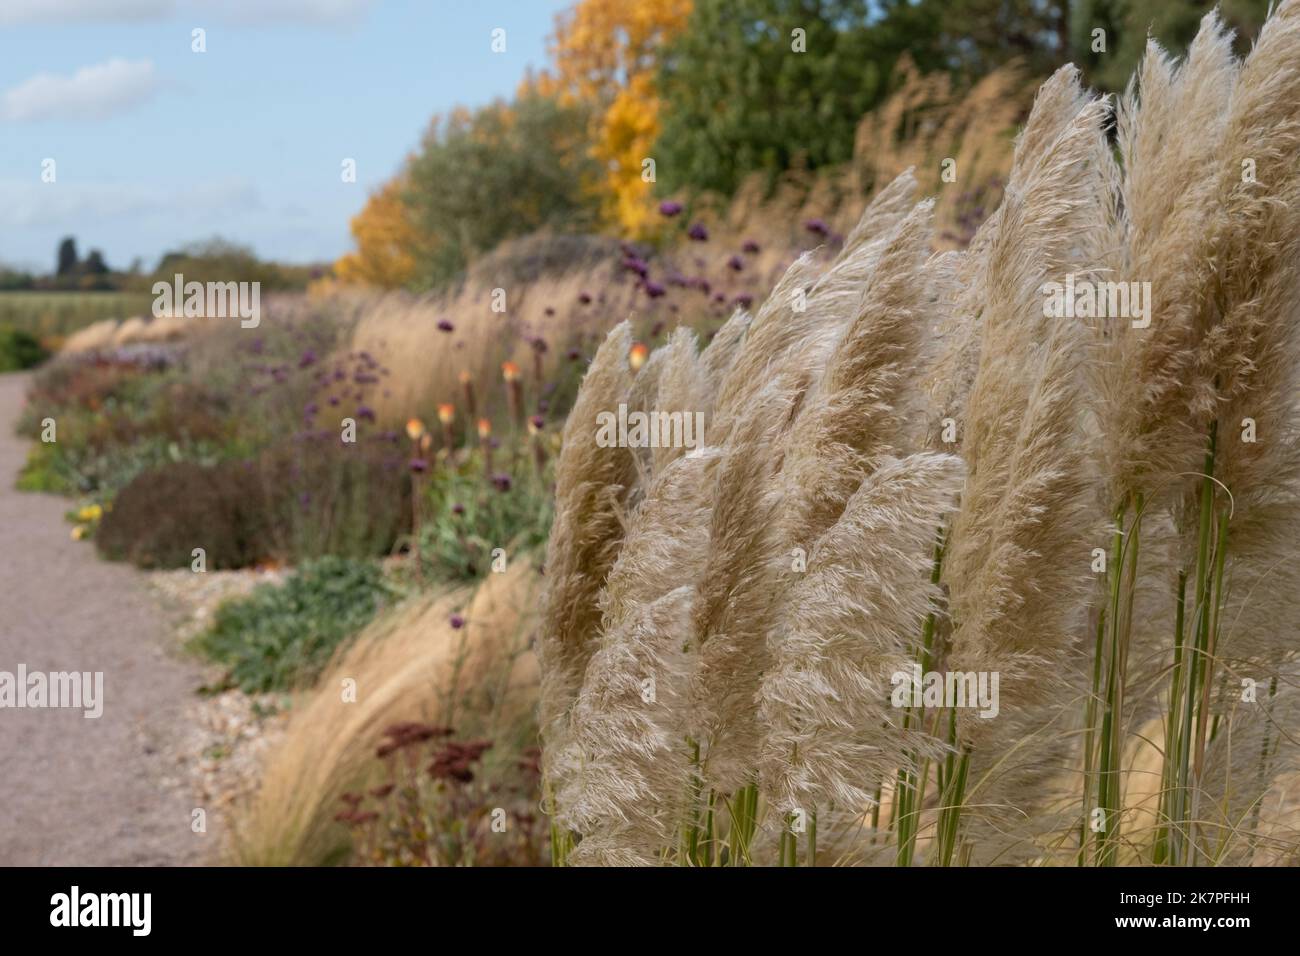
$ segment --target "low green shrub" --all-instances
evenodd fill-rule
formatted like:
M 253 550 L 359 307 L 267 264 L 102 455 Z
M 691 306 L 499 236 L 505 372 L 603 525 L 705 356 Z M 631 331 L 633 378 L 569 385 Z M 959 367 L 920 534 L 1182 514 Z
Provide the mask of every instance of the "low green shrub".
M 25 330 L 11 327 L 0 327 L 0 372 L 20 371 L 34 367 L 46 359 L 49 355 L 37 338 Z
M 128 443 L 88 441 L 77 433 L 76 423 L 65 418 L 61 422 L 58 442 L 33 445 L 18 481 L 19 490 L 48 491 L 71 495 L 91 496 L 101 500 L 111 500 L 143 473 L 183 462 L 201 466 L 214 464 L 220 458 L 220 447 L 207 443 L 179 443 L 158 435 L 143 435 L 136 441 Z
M 16 486 L 20 491 L 62 494 L 75 494 L 78 489 L 77 477 L 59 445 L 51 443 L 40 443 L 31 448 L 24 466 L 17 479 Z
M 491 571 L 494 550 L 501 548 L 511 557 L 544 545 L 549 532 L 552 510 L 552 498 L 540 479 L 530 473 L 521 481 L 502 471 L 490 479 L 484 474 L 481 456 L 475 455 L 462 465 L 440 463 L 427 478 L 423 501 L 425 506 L 420 532 L 420 556 L 427 576 L 437 580 L 455 581 L 476 579 Z
M 261 584 L 247 597 L 226 602 L 218 608 L 212 626 L 192 642 L 193 649 L 229 667 L 228 682 L 249 693 L 288 689 L 312 682 L 338 647 L 362 629 L 394 593 L 376 562 L 326 557 L 305 563 L 281 585 Z

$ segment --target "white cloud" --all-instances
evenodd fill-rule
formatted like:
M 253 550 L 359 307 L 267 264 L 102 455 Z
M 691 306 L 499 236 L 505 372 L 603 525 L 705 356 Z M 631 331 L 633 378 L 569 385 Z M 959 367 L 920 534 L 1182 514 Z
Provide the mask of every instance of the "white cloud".
M 134 106 L 148 99 L 157 89 L 158 83 L 152 62 L 148 60 L 133 61 L 115 58 L 103 63 L 81 68 L 70 76 L 48 73 L 37 74 L 0 95 L 0 119 L 15 121 L 50 119 L 100 119 Z
M 242 25 L 290 24 L 302 25 L 335 25 L 357 21 L 363 17 L 374 4 L 374 0 L 190 0 L 186 11 L 211 14 L 222 20 Z
M 53 23 L 137 21 L 165 17 L 175 10 L 174 0 L 5 0 L 0 6 L 0 24 L 39 23 Z
M 167 221 L 196 226 L 219 220 L 236 218 L 263 211 L 264 204 L 255 185 L 244 179 L 231 179 L 170 188 L 118 183 L 41 183 L 34 178 L 26 180 L 0 180 L 0 225 L 20 229 L 57 226 L 84 230 L 89 227 L 103 227 L 157 217 Z
M 299 25 L 334 25 L 356 21 L 365 15 L 374 4 L 374 0 L 180 0 L 85 0 L 0 0 L 0 25 L 47 23 L 66 25 L 94 22 L 133 22 L 164 19 L 176 14 L 210 17 L 221 22 L 243 25 L 292 24 Z

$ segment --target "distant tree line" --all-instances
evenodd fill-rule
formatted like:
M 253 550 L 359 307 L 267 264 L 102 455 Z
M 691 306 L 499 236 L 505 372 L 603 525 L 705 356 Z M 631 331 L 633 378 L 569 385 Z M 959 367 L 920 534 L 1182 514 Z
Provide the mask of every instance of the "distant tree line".
M 91 248 L 84 259 L 79 256 L 75 237 L 66 237 L 58 243 L 53 273 L 42 275 L 0 267 L 0 291 L 126 291 L 147 292 L 157 280 L 171 281 L 177 272 L 194 281 L 257 281 L 265 291 L 304 289 L 311 280 L 324 274 L 325 267 L 286 265 L 259 259 L 249 247 L 218 238 L 193 243 L 163 254 L 152 271 L 145 272 L 138 258 L 127 271 L 112 270 L 101 251 Z

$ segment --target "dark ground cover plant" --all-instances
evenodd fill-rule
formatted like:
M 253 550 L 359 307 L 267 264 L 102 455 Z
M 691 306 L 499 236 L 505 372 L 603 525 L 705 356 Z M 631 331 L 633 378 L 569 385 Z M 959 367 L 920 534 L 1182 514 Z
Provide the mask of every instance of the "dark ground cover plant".
M 261 584 L 247 597 L 222 603 L 210 628 L 192 641 L 192 649 L 230 667 L 224 683 L 251 693 L 285 690 L 310 684 L 342 643 L 353 637 L 395 594 L 377 563 L 330 556 L 306 562 L 281 584 Z
M 34 367 L 44 361 L 48 354 L 37 338 L 25 330 L 11 327 L 0 327 L 0 372 L 18 371 Z
M 341 795 L 342 808 L 334 819 L 351 827 L 355 860 L 364 864 L 387 866 L 442 866 L 545 865 L 547 834 L 534 803 L 540 773 L 537 747 L 509 750 L 513 757 L 491 762 L 494 741 L 486 739 L 457 740 L 454 728 L 405 721 L 387 728 L 375 753 L 386 769 L 381 782 L 362 793 L 351 791 Z

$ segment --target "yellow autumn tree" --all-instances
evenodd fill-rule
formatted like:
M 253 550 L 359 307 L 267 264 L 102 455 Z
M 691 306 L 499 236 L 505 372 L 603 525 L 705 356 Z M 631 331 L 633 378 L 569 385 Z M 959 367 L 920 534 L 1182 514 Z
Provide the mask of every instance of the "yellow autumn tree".
M 579 0 L 572 9 L 558 16 L 550 50 L 555 69 L 529 81 L 540 92 L 583 103 L 590 108 L 592 154 L 606 172 L 600 190 L 602 212 L 607 221 L 635 237 L 646 234 L 654 222 L 651 198 L 652 184 L 644 170 L 660 128 L 656 76 L 663 47 L 684 28 L 691 13 L 693 0 Z
M 336 262 L 334 270 L 339 281 L 350 284 L 361 284 L 387 288 L 396 288 L 406 285 L 415 277 L 417 265 L 416 255 L 419 237 L 404 199 L 405 177 L 399 174 L 370 196 L 364 208 L 350 221 L 350 228 L 357 245 L 356 251 L 346 254 Z

